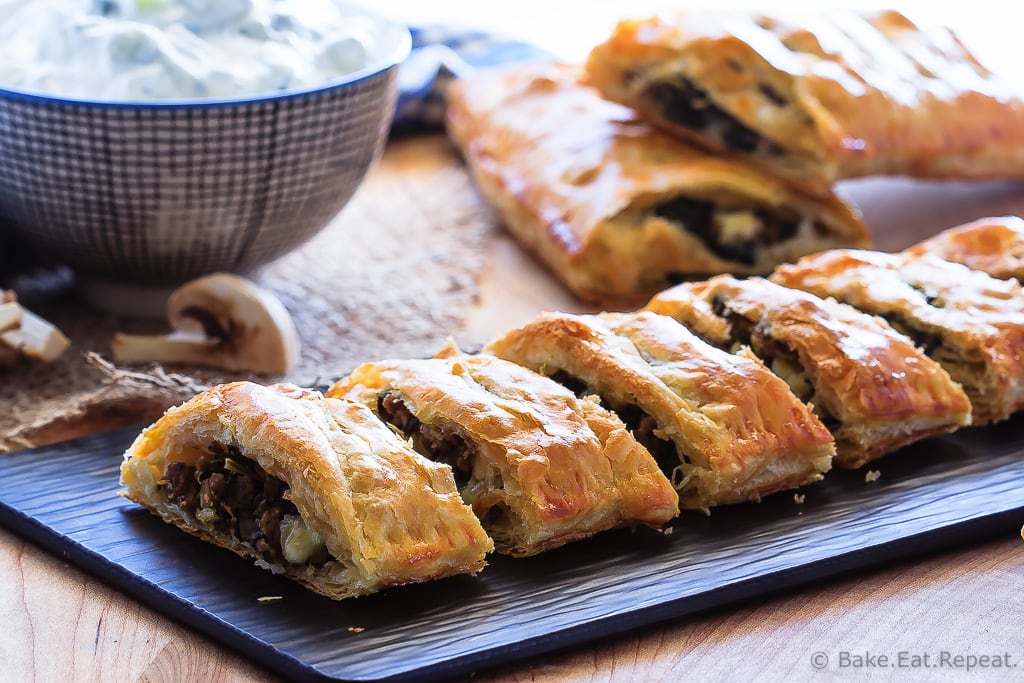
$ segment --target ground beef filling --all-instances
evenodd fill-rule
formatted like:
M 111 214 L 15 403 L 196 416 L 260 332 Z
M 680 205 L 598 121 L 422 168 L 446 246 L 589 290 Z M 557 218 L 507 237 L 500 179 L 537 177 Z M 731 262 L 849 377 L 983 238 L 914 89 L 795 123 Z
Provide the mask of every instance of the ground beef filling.
M 425 424 L 415 417 L 409 408 L 396 392 L 384 392 L 378 399 L 378 415 L 395 427 L 407 438 L 412 439 L 414 449 L 434 461 L 446 464 L 452 468 L 456 483 L 460 490 L 468 484 L 472 473 L 475 454 L 471 445 L 453 429 Z
M 626 426 L 633 434 L 637 441 L 644 445 L 654 458 L 662 472 L 671 478 L 673 471 L 680 465 L 681 457 L 672 441 L 661 438 L 654 433 L 658 426 L 656 420 L 635 404 L 615 404 L 609 406 L 620 418 Z M 558 370 L 549 377 L 581 397 L 593 393 L 585 382 L 564 370 Z M 682 461 L 689 462 L 684 456 Z
M 747 265 L 755 265 L 759 250 L 794 238 L 798 234 L 802 218 L 785 219 L 762 209 L 725 210 L 710 202 L 683 197 L 676 197 L 653 207 L 649 213 L 668 221 L 696 236 L 718 257 Z M 819 231 L 822 226 L 814 225 Z
M 697 87 L 685 77 L 676 80 L 652 82 L 644 91 L 643 97 L 654 105 L 667 121 L 689 128 L 706 132 L 715 138 L 727 149 L 739 152 L 779 156 L 785 156 L 785 150 L 776 143 L 766 138 L 741 122 L 728 112 L 713 104 L 705 91 Z M 783 106 L 787 103 L 780 93 L 767 86 L 760 91 L 777 106 Z
M 748 346 L 773 373 L 785 381 L 794 395 L 802 401 L 812 403 L 815 413 L 826 427 L 833 431 L 840 426 L 840 422 L 817 401 L 815 389 L 811 378 L 794 350 L 770 336 L 748 319 L 729 308 L 723 297 L 713 297 L 712 302 L 712 309 L 715 314 L 726 319 L 733 348 L 728 349 L 735 352 L 739 346 Z
M 281 520 L 286 515 L 298 515 L 294 503 L 282 497 L 288 486 L 280 480 L 267 474 L 257 463 L 241 455 L 236 448 L 213 443 L 208 448 L 215 458 L 202 461 L 196 466 L 174 461 L 168 465 L 160 484 L 164 488 L 168 501 L 193 515 L 211 531 L 233 537 L 251 546 L 260 557 L 269 563 L 281 562 Z

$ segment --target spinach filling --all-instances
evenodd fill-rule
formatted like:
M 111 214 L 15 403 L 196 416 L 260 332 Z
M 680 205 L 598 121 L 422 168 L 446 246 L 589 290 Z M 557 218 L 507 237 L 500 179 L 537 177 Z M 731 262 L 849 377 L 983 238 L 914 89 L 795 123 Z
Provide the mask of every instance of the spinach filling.
M 680 77 L 670 81 L 656 81 L 647 86 L 642 97 L 653 104 L 667 121 L 692 129 L 705 132 L 715 138 L 726 148 L 736 152 L 784 156 L 786 151 L 778 144 L 766 138 L 741 122 L 734 116 L 712 103 L 706 91 L 698 87 L 687 78 Z M 780 107 L 786 104 L 785 98 L 773 88 L 766 85 L 760 89 L 770 101 Z
M 756 263 L 759 250 L 796 237 L 801 224 L 801 219 L 785 219 L 762 209 L 727 210 L 718 207 L 711 202 L 682 197 L 675 197 L 650 209 L 650 214 L 664 219 L 695 235 L 718 257 L 751 266 Z M 820 231 L 824 227 L 816 223 L 814 227 Z

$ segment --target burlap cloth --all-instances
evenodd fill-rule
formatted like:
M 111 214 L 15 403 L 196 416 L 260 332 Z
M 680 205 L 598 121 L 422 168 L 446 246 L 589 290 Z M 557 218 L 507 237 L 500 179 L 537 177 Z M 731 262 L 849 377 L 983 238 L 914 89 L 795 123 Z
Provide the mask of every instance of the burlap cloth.
M 278 295 L 293 316 L 304 348 L 299 366 L 284 378 L 252 377 L 261 383 L 282 379 L 306 386 L 330 383 L 361 362 L 392 357 L 421 357 L 433 354 L 460 329 L 475 300 L 489 240 L 497 228 L 493 214 L 477 194 L 459 159 L 441 136 L 395 141 L 341 215 L 310 242 L 266 267 L 252 278 Z M 47 443 L 103 428 L 148 421 L 208 385 L 248 377 L 184 367 L 117 367 L 110 363 L 110 340 L 115 332 L 152 333 L 168 331 L 164 321 L 122 318 L 85 307 L 75 294 L 72 275 L 57 268 L 25 275 L 12 283 L 23 304 L 59 326 L 72 341 L 72 347 L 54 364 L 29 364 L 0 374 L 0 452 Z M 482 340 L 466 340 L 469 346 Z

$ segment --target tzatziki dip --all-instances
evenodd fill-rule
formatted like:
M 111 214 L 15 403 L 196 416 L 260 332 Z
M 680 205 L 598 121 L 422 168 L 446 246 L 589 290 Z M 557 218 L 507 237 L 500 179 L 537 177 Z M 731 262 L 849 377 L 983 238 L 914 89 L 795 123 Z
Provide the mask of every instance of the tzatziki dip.
M 0 0 L 0 88 L 67 98 L 110 101 L 164 101 L 235 98 L 309 88 L 327 84 L 373 64 L 381 29 L 378 20 L 335 0 Z

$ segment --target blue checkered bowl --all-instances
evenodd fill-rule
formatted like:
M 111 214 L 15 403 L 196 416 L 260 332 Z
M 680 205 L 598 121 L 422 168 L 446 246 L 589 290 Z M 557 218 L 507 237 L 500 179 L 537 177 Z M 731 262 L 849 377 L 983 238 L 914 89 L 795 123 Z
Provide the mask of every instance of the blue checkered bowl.
M 6 222 L 44 257 L 70 266 L 81 279 L 153 288 L 170 287 L 216 270 L 246 273 L 294 249 L 326 226 L 345 206 L 384 146 L 396 101 L 398 67 L 410 51 L 409 30 L 380 19 L 382 48 L 372 66 L 317 88 L 229 100 L 112 103 L 53 97 L 0 88 L 0 223 Z

